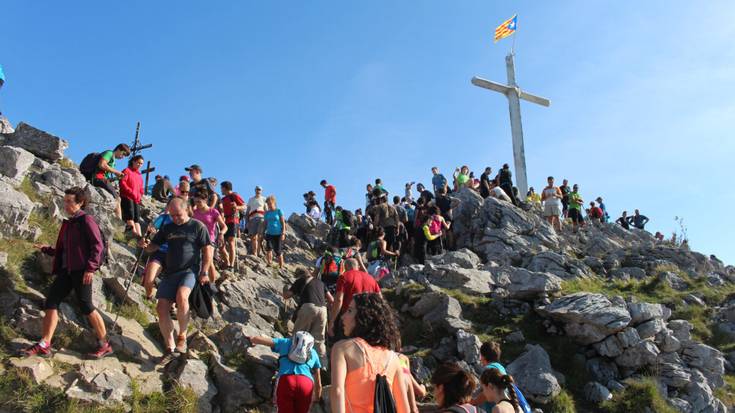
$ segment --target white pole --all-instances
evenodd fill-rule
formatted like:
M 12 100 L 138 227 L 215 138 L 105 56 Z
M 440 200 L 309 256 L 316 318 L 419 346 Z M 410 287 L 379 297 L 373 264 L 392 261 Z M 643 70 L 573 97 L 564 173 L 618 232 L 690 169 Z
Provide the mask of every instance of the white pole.
M 522 127 L 519 96 L 519 89 L 515 81 L 514 62 L 514 56 L 511 52 L 506 58 L 508 85 L 511 89 L 507 93 L 509 104 L 509 108 L 513 146 L 516 185 L 519 192 L 518 199 L 525 199 L 528 188 Z

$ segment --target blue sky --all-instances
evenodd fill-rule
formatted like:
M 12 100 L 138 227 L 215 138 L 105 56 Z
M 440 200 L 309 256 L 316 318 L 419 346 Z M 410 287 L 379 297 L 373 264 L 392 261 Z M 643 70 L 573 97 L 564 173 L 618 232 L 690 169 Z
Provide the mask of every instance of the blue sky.
M 468 164 L 476 172 L 513 160 L 506 100 L 500 95 L 470 85 L 472 75 L 505 82 L 504 57 L 510 47 L 510 39 L 492 45 L 493 27 L 518 12 L 516 71 L 521 88 L 552 100 L 551 108 L 522 104 L 529 184 L 541 188 L 548 174 L 578 183 L 586 200 L 602 195 L 612 216 L 637 207 L 652 220 L 648 229 L 669 235 L 676 227 L 674 216 L 684 217 L 693 249 L 735 262 L 731 209 L 735 200 L 731 185 L 735 144 L 730 137 L 735 116 L 735 47 L 735 2 L 633 1 L 505 2 L 472 1 L 270 2 L 66 2 L 5 0 L 2 7 L 3 23 L 0 27 L 0 60 L 8 81 L 0 93 L 0 109 L 14 122 L 24 121 L 70 140 L 69 156 L 77 162 L 87 153 L 131 141 L 137 119 L 142 122 L 142 139 L 156 147 L 143 153 L 164 173 L 176 178 L 193 162 L 203 165 L 206 175 L 234 181 L 237 191 L 249 195 L 257 183 L 276 196 L 285 212 L 301 211 L 302 194 L 325 178 L 336 185 L 339 203 L 351 208 L 362 206 L 365 184 L 380 176 L 392 193 L 401 192 L 406 181 L 430 182 L 430 166 L 438 165 L 448 176 L 456 165 Z

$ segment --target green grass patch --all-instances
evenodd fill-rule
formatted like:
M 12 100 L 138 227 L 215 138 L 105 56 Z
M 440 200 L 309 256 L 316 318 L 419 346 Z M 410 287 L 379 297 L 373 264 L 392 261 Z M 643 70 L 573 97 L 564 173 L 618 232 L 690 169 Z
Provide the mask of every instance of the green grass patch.
M 667 403 L 666 399 L 661 394 L 654 380 L 650 378 L 644 378 L 644 379 L 628 382 L 628 386 L 624 389 L 613 394 L 613 398 L 603 403 L 601 406 L 602 411 L 606 413 L 626 413 L 643 411 L 647 408 L 656 413 L 675 413 L 678 411 Z
M 719 388 L 714 391 L 715 396 L 723 402 L 727 407 L 735 406 L 735 375 L 728 374 L 723 376 L 725 384 L 723 387 Z
M 559 394 L 550 401 L 547 405 L 543 406 L 543 411 L 551 413 L 576 413 L 576 406 L 574 400 L 570 394 L 566 390 L 562 390 Z
M 25 194 L 31 201 L 36 202 L 44 203 L 47 199 L 39 194 L 33 186 L 31 180 L 26 176 L 17 189 L 21 192 Z
M 76 169 L 77 165 L 71 160 L 65 157 L 64 157 L 57 161 L 59 165 L 63 168 L 72 169 Z
M 45 213 L 40 212 L 33 210 L 29 217 L 29 226 L 41 229 L 41 236 L 35 241 L 38 243 L 50 245 L 55 245 L 61 226 L 61 222 Z
M 107 311 L 115 314 L 119 312 L 120 316 L 126 318 L 135 320 L 144 328 L 148 326 L 150 322 L 149 313 L 144 309 L 133 303 L 116 304 L 109 301 L 107 301 Z
M 16 290 L 23 292 L 27 292 L 27 285 L 21 274 L 23 270 L 37 271 L 37 264 L 34 255 L 36 250 L 31 242 L 20 239 L 0 239 L 0 251 L 8 253 L 8 261 L 5 269 L 0 269 L 0 276 L 3 276 L 12 281 Z

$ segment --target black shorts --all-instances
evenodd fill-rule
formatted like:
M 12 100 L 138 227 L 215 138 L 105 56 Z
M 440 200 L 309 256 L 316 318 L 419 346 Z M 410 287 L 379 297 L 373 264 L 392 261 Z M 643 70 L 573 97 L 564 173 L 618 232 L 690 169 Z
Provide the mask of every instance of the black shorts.
M 111 194 L 115 197 L 117 197 L 117 192 L 110 182 L 106 180 L 100 179 L 95 177 L 92 181 L 92 185 L 96 187 L 99 187 L 105 190 Z
M 581 210 L 577 209 L 569 209 L 568 212 L 568 217 L 575 223 L 582 223 L 583 221 Z
M 69 273 L 58 274 L 49 289 L 44 308 L 46 310 L 53 309 L 57 309 L 60 304 L 69 294 L 73 289 L 80 305 L 80 309 L 85 316 L 91 314 L 95 309 L 92 300 L 92 284 L 84 285 L 83 280 L 84 271 L 76 271 Z
M 266 247 L 266 251 L 273 251 L 277 256 L 281 254 L 281 235 L 275 235 L 265 234 Z
M 149 262 L 154 261 L 158 262 L 162 268 L 162 272 L 165 271 L 166 267 L 166 253 L 159 250 L 155 252 L 149 257 Z
M 229 238 L 235 238 L 237 235 L 237 230 L 239 226 L 239 224 L 233 223 L 227 223 L 227 230 L 224 236 L 226 239 Z
M 123 221 L 128 221 L 132 220 L 134 223 L 138 223 L 140 219 L 140 206 L 130 199 L 122 197 L 120 201 L 121 202 L 122 218 Z

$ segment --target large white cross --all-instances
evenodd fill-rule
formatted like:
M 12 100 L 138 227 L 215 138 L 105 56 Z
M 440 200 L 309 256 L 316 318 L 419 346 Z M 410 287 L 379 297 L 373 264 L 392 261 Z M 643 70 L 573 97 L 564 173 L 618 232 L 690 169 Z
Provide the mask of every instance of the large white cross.
M 487 89 L 502 93 L 508 98 L 513 146 L 514 159 L 516 178 L 516 185 L 519 191 L 519 198 L 524 199 L 528 189 L 522 126 L 519 99 L 521 99 L 547 107 L 551 104 L 548 99 L 530 94 L 521 90 L 516 83 L 515 79 L 514 60 L 514 56 L 512 52 L 505 57 L 506 59 L 508 85 L 505 85 L 491 81 L 476 77 L 472 77 L 472 84 Z

